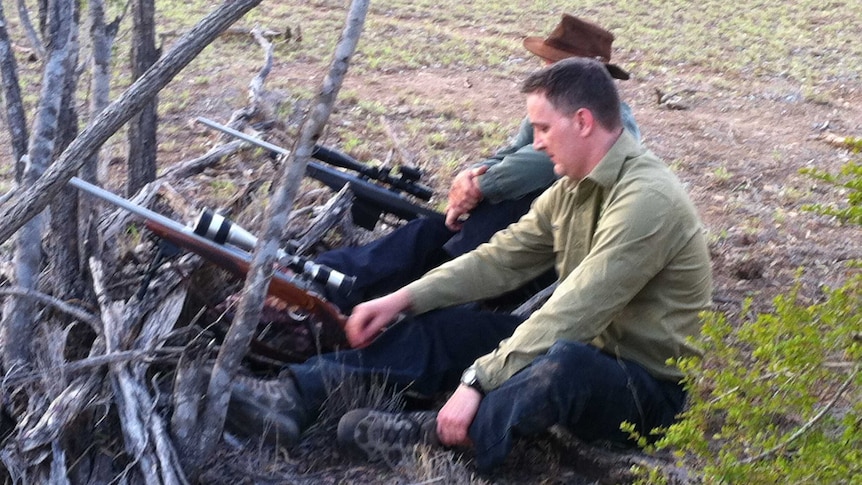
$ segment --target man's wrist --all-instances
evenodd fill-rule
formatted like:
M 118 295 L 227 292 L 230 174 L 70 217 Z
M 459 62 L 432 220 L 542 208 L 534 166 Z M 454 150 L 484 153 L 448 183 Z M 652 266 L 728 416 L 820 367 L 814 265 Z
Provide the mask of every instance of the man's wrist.
M 481 396 L 485 397 L 485 392 L 478 379 L 477 370 L 475 366 L 470 366 L 462 374 L 460 382 L 464 385 L 478 391 Z
M 413 305 L 413 297 L 410 291 L 403 287 L 390 295 L 395 300 L 395 304 L 400 308 L 400 312 L 408 314 L 412 313 Z

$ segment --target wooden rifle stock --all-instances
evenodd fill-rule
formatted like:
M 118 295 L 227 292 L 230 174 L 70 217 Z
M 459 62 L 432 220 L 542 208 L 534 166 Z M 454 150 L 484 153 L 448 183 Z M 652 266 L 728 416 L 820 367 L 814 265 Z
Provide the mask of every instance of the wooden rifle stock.
M 146 220 L 145 224 L 148 229 L 158 236 L 186 250 L 194 253 L 239 278 L 244 278 L 251 266 L 251 255 L 246 252 L 229 246 L 219 245 L 199 236 L 188 230 L 176 231 L 155 221 Z M 276 269 L 271 278 L 268 290 L 268 294 L 275 296 L 286 302 L 296 306 L 322 320 L 331 323 L 336 323 L 343 328 L 346 318 L 338 311 L 334 305 L 322 299 L 307 289 L 300 288 L 301 283 L 294 278 L 281 271 Z
M 195 253 L 239 278 L 246 276 L 251 264 L 251 254 L 229 245 L 221 245 L 196 234 L 189 228 L 171 219 L 140 206 L 74 176 L 69 183 L 77 188 L 127 210 L 144 218 L 146 227 L 156 235 L 188 251 Z M 313 292 L 302 281 L 280 270 L 275 270 L 269 284 L 268 293 L 313 315 L 320 320 L 330 324 L 334 323 L 343 328 L 346 319 L 333 304 L 323 299 Z

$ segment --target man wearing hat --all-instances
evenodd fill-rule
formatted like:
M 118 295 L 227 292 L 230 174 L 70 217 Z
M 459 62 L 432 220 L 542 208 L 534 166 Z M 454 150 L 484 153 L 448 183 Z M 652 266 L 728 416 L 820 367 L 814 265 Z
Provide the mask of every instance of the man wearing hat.
M 617 89 L 603 64 L 594 59 L 570 58 L 553 64 L 529 76 L 522 86 L 535 136 L 534 147 L 548 154 L 560 179 L 538 197 L 527 214 L 475 250 L 441 266 L 394 293 L 356 306 L 346 325 L 347 339 L 374 363 L 375 356 L 393 349 L 391 331 L 403 335 L 424 330 L 429 336 L 405 341 L 416 364 L 402 363 L 416 370 L 414 387 L 428 385 L 439 375 L 454 371 L 470 353 L 478 353 L 461 374 L 459 385 L 439 412 L 386 413 L 368 409 L 354 409 L 340 418 L 338 440 L 373 457 L 389 457 L 417 442 L 473 447 L 477 469 L 486 473 L 503 462 L 517 438 L 537 436 L 553 425 L 563 425 L 581 439 L 629 442 L 621 423 L 630 423 L 641 436 L 649 437 L 652 430 L 670 425 L 682 409 L 685 397 L 681 372 L 672 361 L 701 355 L 693 341 L 701 327 L 699 314 L 711 305 L 712 278 L 708 247 L 696 209 L 674 172 L 621 127 Z M 456 306 L 502 293 L 551 266 L 558 270 L 559 284 L 545 304 L 524 320 L 486 312 L 456 313 Z M 397 315 L 407 312 L 415 316 L 381 334 Z M 497 341 L 498 333 L 514 324 L 513 334 Z
M 554 268 L 554 256 L 567 256 L 567 251 L 556 251 L 557 243 L 566 242 L 566 235 L 541 234 L 542 246 L 507 255 L 508 249 L 533 236 L 540 237 L 536 208 L 528 209 L 534 192 L 555 184 L 535 201 L 537 206 L 547 208 L 549 195 L 564 179 L 553 181 L 569 173 L 560 169 L 542 144 L 547 126 L 524 123 L 516 144 L 486 162 L 481 174 L 471 178 L 485 199 L 490 198 L 485 188 L 511 184 L 511 178 L 522 178 L 521 185 L 533 184 L 512 201 L 513 206 L 530 196 L 515 220 L 529 210 L 528 214 L 492 238 L 490 243 L 448 262 L 408 286 L 379 299 L 356 306 L 345 331 L 354 349 L 319 355 L 303 363 L 289 365 L 278 379 L 266 382 L 239 380 L 233 383 L 228 419 L 230 430 L 290 446 L 298 442 L 303 430 L 312 423 L 332 389 L 347 379 L 383 383 L 398 391 L 408 390 L 415 395 L 431 396 L 457 388 L 455 397 L 466 392 L 488 392 L 489 402 L 513 401 L 511 394 L 496 395 L 492 392 L 533 358 L 547 350 L 544 346 L 553 335 L 554 321 L 547 321 L 548 331 L 532 327 L 528 337 L 506 346 L 522 327 L 535 319 L 504 312 L 483 311 L 464 303 L 504 293 Z M 525 46 L 551 65 L 563 57 L 584 56 L 601 71 L 601 76 L 592 75 L 600 86 L 590 92 L 604 93 L 603 142 L 620 136 L 632 150 L 641 151 L 633 121 L 624 129 L 623 108 L 610 75 L 628 77 L 623 70 L 609 64 L 612 35 L 599 27 L 566 14 L 560 24 L 546 40 L 526 39 Z M 379 415 L 366 409 L 346 414 L 339 425 L 339 441 L 358 446 L 371 456 L 394 458 L 408 445 L 423 439 L 436 442 L 438 423 L 434 412 L 405 415 Z M 558 223 L 584 231 L 574 243 L 581 252 L 555 266 L 560 275 L 567 276 L 588 247 L 602 201 L 594 197 L 588 199 L 593 210 L 578 219 L 546 221 L 541 228 L 550 230 Z M 673 405 L 651 416 L 647 424 L 659 423 L 677 411 L 683 392 L 675 382 L 667 387 Z M 495 369 L 492 381 L 488 366 L 473 365 L 497 354 L 504 348 L 503 370 Z M 483 470 L 497 464 L 508 451 L 507 443 L 481 463 Z M 455 445 L 467 443 L 464 434 L 458 440 L 441 433 L 444 444 Z M 492 427 L 508 425 L 500 416 L 480 421 Z M 687 317 L 701 302 L 699 292 L 684 310 Z M 578 143 L 593 158 L 601 147 Z M 680 291 L 688 291 L 702 282 L 685 281 Z M 517 267 L 506 268 L 510 255 L 512 261 L 527 256 Z M 498 169 L 515 175 L 494 178 Z M 463 227 L 469 226 L 479 213 L 475 210 Z M 548 305 L 559 305 L 557 290 Z M 520 165 L 542 165 L 541 169 L 530 167 L 518 172 Z M 389 255 L 383 255 L 375 264 L 384 265 Z M 422 219 L 404 227 L 422 227 Z M 691 218 L 690 207 L 679 214 Z M 350 272 L 328 260 L 325 264 Z M 658 244 L 655 249 L 679 250 Z M 494 442 L 493 432 L 482 435 Z M 665 362 L 649 362 L 664 369 Z M 462 281 L 465 270 L 473 276 Z M 681 347 L 688 345 L 681 340 L 674 342 Z M 451 416 L 451 408 L 440 416 Z M 411 316 L 411 309 L 422 315 Z
M 533 192 L 543 190 L 556 180 L 548 157 L 532 148 L 532 125 L 525 119 L 513 143 L 490 159 L 479 163 L 457 175 L 450 190 L 447 212 L 447 226 L 452 230 L 460 228 L 459 218 L 469 213 L 483 200 L 498 203 L 504 200 L 518 199 Z M 547 38 L 531 36 L 525 38 L 523 44 L 526 49 L 537 56 L 547 65 L 566 58 L 577 57 L 594 58 L 603 61 L 614 79 L 629 80 L 629 74 L 618 66 L 610 63 L 613 34 L 597 25 L 564 13 L 560 22 Z M 621 102 L 623 122 L 626 128 L 639 138 L 639 130 L 633 118 L 630 107 Z
M 548 155 L 533 149 L 533 128 L 528 119 L 524 119 L 511 143 L 491 157 L 475 164 L 456 175 L 449 191 L 445 225 L 438 220 L 422 219 L 413 221 L 382 238 L 364 246 L 340 248 L 320 254 L 315 261 L 356 277 L 354 289 L 349 297 L 331 294 L 328 298 L 347 312 L 356 303 L 390 292 L 414 280 L 429 270 L 468 251 L 489 240 L 493 234 L 519 219 L 529 208 L 533 200 L 557 179 Z M 547 65 L 569 57 L 586 57 L 601 60 L 615 79 L 628 80 L 630 74 L 610 62 L 613 34 L 598 25 L 564 13 L 561 20 L 548 37 L 526 37 L 523 42 L 524 48 L 537 56 Z M 513 306 L 554 281 L 557 276 L 550 272 L 496 303 Z M 640 132 L 628 105 L 621 102 L 621 114 L 624 127 L 639 140 Z

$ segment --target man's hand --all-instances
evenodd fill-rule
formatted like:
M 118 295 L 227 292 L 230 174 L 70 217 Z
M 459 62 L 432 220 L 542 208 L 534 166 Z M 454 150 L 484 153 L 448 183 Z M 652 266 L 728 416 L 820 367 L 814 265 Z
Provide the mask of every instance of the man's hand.
M 461 384 L 438 413 L 437 420 L 437 433 L 441 443 L 447 446 L 467 446 L 472 444 L 468 434 L 469 427 L 475 417 L 479 407 L 482 397 L 479 391 L 468 386 Z
M 483 197 L 478 181 L 478 177 L 485 173 L 489 168 L 486 164 L 479 167 L 463 170 L 453 179 L 448 196 L 448 206 L 446 210 L 446 224 L 449 229 L 455 231 L 460 230 L 463 224 L 460 218 L 464 215 L 468 214 L 472 209 L 476 207 Z
M 411 299 L 408 291 L 402 289 L 385 296 L 357 305 L 345 324 L 345 331 L 348 341 L 353 348 L 362 348 L 367 346 L 386 329 L 389 324 L 395 320 L 399 313 L 409 309 L 411 305 Z

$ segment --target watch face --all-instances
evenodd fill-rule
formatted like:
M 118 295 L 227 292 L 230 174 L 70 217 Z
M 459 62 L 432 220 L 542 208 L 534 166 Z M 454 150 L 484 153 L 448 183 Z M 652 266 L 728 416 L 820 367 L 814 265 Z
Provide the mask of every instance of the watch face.
M 477 379 L 477 375 L 476 371 L 472 366 L 464 371 L 461 378 L 461 382 L 467 385 L 473 385 Z

